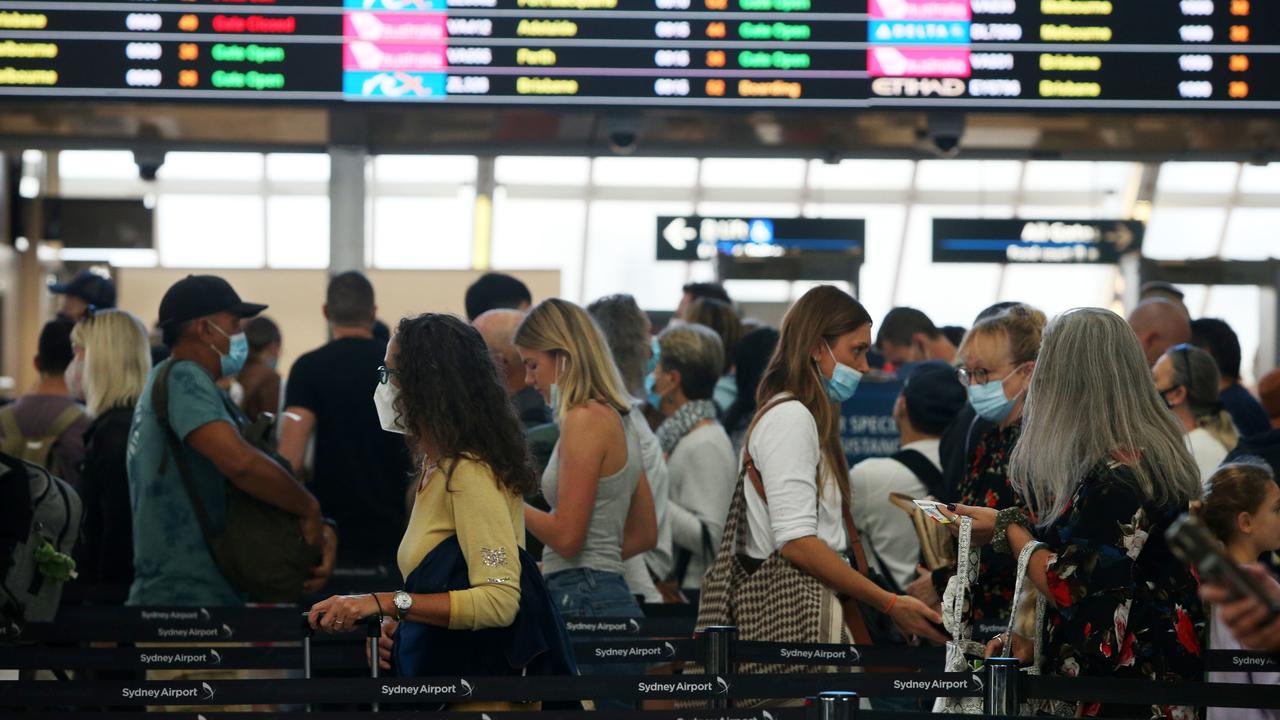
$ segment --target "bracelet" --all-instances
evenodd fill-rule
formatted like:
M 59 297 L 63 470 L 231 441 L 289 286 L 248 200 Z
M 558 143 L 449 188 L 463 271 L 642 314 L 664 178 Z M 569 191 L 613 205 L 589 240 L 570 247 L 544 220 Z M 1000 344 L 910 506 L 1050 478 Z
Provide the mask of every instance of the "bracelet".
M 992 546 L 997 552 L 1006 553 L 1012 553 L 1012 549 L 1008 540 L 1008 529 L 1010 525 L 1022 525 L 1027 526 L 1031 523 L 1025 509 L 1016 507 L 1000 510 L 996 515 L 994 535 L 992 541 Z
M 891 612 L 898 602 L 899 596 L 894 593 L 886 605 L 882 610 L 883 613 L 887 615 Z
M 378 609 L 378 617 L 380 622 L 385 618 L 385 614 L 376 593 L 370 593 L 371 597 L 375 600 L 375 604 L 377 605 Z

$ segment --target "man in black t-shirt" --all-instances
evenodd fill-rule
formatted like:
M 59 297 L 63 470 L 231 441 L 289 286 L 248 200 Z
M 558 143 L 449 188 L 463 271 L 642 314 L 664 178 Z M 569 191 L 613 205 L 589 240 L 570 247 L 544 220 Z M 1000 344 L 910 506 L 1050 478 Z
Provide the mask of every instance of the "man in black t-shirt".
M 279 450 L 297 468 L 303 468 L 310 440 L 314 437 L 314 459 L 307 477 L 325 515 L 336 522 L 342 539 L 337 550 L 339 567 L 395 568 L 396 555 L 406 522 L 406 491 L 411 467 L 403 436 L 382 431 L 373 398 L 378 381 L 377 369 L 384 364 L 386 343 L 374 338 L 372 328 L 376 312 L 373 287 L 361 273 L 347 272 L 331 278 L 323 312 L 331 327 L 330 343 L 299 358 L 291 369 L 285 391 L 285 411 Z

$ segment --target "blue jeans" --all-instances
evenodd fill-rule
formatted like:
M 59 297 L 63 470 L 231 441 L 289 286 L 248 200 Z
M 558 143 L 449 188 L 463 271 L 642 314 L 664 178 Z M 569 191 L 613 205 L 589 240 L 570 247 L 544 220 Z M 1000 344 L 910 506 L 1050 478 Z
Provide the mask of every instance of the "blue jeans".
M 546 585 L 564 620 L 577 620 L 608 617 L 643 618 L 643 614 L 622 575 L 585 568 L 579 568 L 557 572 L 546 577 Z M 643 675 L 646 669 L 645 664 L 580 664 L 580 674 L 585 675 Z M 598 709 L 634 709 L 634 702 L 602 699 L 593 699 Z M 626 640 L 632 638 L 603 638 L 603 640 Z

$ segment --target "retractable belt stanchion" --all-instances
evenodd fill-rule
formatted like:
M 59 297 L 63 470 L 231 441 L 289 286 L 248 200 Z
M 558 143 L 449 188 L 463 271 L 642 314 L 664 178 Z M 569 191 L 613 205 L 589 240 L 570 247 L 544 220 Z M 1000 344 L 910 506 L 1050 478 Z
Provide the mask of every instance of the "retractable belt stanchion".
M 705 643 L 706 662 L 705 669 L 706 674 L 716 676 L 735 675 L 736 667 L 733 655 L 733 646 L 737 639 L 738 632 L 736 626 L 709 626 L 702 631 L 702 637 Z M 728 698 L 717 698 L 710 701 L 710 709 L 726 709 L 730 706 Z
M 811 711 L 805 714 L 813 720 L 855 720 L 859 707 L 859 697 L 857 693 L 840 691 L 821 692 L 810 705 Z
M 303 612 L 301 618 L 301 623 L 303 654 L 303 665 L 304 679 L 311 680 L 313 672 L 312 663 L 312 638 L 314 634 L 314 630 L 310 626 L 308 613 Z M 312 712 L 312 706 L 308 702 L 305 707 L 306 712 Z
M 371 678 L 380 678 L 380 642 L 382 617 L 375 616 L 359 621 L 365 624 L 370 654 Z M 380 712 L 380 703 L 375 702 L 372 706 L 372 712 Z
M 1021 702 L 1020 673 L 1020 661 L 1015 658 L 988 658 L 985 662 L 985 670 L 984 713 L 989 716 L 1019 716 Z

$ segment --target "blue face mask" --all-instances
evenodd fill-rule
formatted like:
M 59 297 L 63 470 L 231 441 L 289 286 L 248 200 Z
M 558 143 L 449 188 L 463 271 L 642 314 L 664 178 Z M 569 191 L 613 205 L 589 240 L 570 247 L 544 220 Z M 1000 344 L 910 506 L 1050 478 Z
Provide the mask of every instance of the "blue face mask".
M 211 323 L 215 329 L 229 339 L 229 350 L 225 355 L 215 346 L 210 344 L 211 348 L 217 352 L 220 358 L 221 377 L 228 377 L 236 375 L 242 370 L 249 354 L 249 347 L 246 335 L 242 332 L 230 335 L 217 326 Z
M 651 375 L 658 366 L 660 359 L 660 345 L 657 337 L 653 337 L 651 345 L 652 352 L 645 368 L 645 372 L 646 376 Z
M 650 372 L 645 378 L 645 388 L 647 400 L 650 406 L 657 410 L 661 410 L 662 400 L 662 396 L 656 392 L 656 377 Z
M 827 346 L 828 352 L 835 364 L 831 378 L 822 377 L 820 370 L 819 372 L 825 392 L 832 401 L 843 403 L 854 395 L 862 377 L 862 373 L 835 360 L 834 355 L 828 343 Z
M 1011 399 L 1006 397 L 1004 390 L 1004 384 L 1012 374 L 1001 381 L 989 381 L 982 385 L 970 385 L 967 389 L 969 401 L 976 413 L 983 419 L 989 422 L 1000 423 L 1007 419 L 1019 399 L 1020 395 Z

